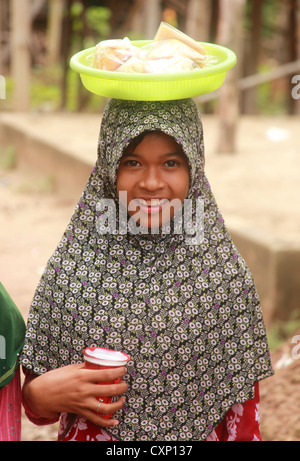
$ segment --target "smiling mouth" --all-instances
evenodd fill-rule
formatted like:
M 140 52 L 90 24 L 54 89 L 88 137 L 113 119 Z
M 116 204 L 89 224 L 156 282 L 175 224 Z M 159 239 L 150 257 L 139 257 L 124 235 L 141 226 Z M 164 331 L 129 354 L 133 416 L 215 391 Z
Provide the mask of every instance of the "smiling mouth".
M 161 211 L 163 206 L 167 204 L 168 203 L 168 199 L 162 198 L 164 199 L 152 198 L 154 199 L 149 199 L 135 198 L 134 201 L 141 211 L 149 214 L 150 213 L 156 213 Z

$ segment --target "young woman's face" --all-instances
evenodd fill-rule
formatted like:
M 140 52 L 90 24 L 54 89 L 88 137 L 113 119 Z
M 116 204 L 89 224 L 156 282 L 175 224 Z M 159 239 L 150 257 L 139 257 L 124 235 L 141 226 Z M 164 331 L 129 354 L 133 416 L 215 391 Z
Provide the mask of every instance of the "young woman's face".
M 189 188 L 189 168 L 187 159 L 182 150 L 181 146 L 171 137 L 161 132 L 146 134 L 142 141 L 132 151 L 128 150 L 122 155 L 117 175 L 117 191 L 121 201 L 131 215 L 140 225 L 150 228 L 160 227 L 172 218 L 187 196 Z M 125 194 L 119 194 L 122 190 Z

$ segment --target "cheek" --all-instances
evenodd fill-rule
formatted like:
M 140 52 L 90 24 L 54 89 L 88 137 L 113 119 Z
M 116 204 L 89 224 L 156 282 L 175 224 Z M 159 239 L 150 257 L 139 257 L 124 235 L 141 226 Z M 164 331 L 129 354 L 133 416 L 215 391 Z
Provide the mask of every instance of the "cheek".
M 130 185 L 130 181 L 128 179 L 126 174 L 120 170 L 117 175 L 116 185 L 117 193 L 119 194 L 120 191 L 128 191 L 129 185 Z
M 118 197 L 123 206 L 127 209 L 129 204 L 132 199 L 132 182 L 133 184 L 132 178 L 129 177 L 121 171 L 117 174 L 116 185 L 116 189 Z
M 119 193 L 119 192 L 121 189 L 121 183 L 119 173 L 117 176 L 116 184 L 116 188 L 118 195 Z
M 189 173 L 188 171 L 185 171 L 180 174 L 180 177 L 178 177 L 176 182 L 177 196 L 183 201 L 188 196 L 190 180 Z

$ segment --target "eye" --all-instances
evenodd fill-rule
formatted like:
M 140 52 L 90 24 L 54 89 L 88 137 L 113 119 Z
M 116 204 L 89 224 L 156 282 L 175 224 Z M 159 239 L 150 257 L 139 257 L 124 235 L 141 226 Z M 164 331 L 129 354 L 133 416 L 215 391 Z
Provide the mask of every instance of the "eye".
M 169 160 L 164 164 L 169 168 L 173 168 L 179 165 L 179 162 L 174 160 Z
M 140 165 L 138 161 L 134 160 L 128 160 L 124 161 L 124 166 L 131 167 L 136 167 Z

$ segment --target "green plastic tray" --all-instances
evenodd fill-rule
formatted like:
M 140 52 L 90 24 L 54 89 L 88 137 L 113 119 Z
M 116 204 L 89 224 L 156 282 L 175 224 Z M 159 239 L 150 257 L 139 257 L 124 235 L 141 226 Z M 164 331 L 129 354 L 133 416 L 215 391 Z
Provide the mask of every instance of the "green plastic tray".
M 83 84 L 87 90 L 95 94 L 111 98 L 134 100 L 170 100 L 188 98 L 212 92 L 219 88 L 224 81 L 227 71 L 233 67 L 236 63 L 236 56 L 233 51 L 225 47 L 209 43 L 199 42 L 206 50 L 208 54 L 216 58 L 217 62 L 208 66 L 208 67 L 187 72 L 151 74 L 139 73 L 121 73 L 96 69 L 89 65 L 90 60 L 90 55 L 94 53 L 95 47 L 83 50 L 75 54 L 70 61 L 70 65 L 73 70 L 79 73 Z M 153 42 L 151 41 L 135 41 L 131 42 L 136 46 L 142 46 Z

